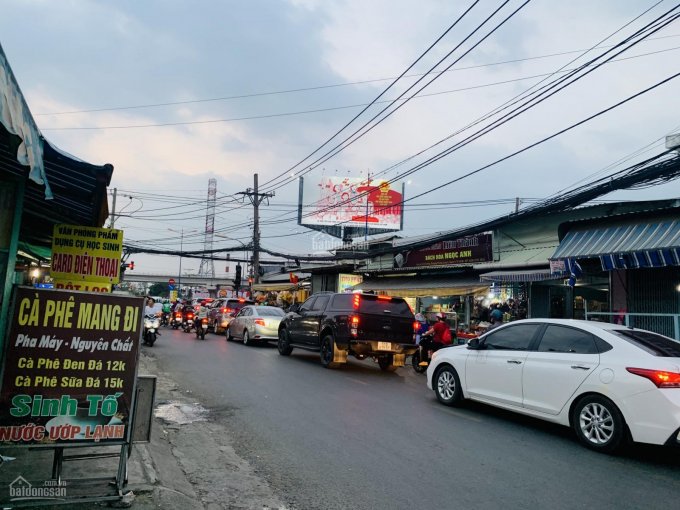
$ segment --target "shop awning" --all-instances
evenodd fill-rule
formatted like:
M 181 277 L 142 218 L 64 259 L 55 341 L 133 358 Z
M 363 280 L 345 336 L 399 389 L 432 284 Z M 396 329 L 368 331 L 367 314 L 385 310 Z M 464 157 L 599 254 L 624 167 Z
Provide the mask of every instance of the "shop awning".
M 481 285 L 479 281 L 469 278 L 464 279 L 449 277 L 384 277 L 382 278 L 368 279 L 352 288 L 356 290 L 369 290 L 392 296 L 407 297 L 448 296 L 460 296 L 472 294 L 488 293 L 488 285 Z
M 308 287 L 310 285 L 306 282 L 297 285 L 290 283 L 268 283 L 252 284 L 252 291 L 262 291 L 266 292 L 273 291 L 293 291 Z
M 480 281 L 485 282 L 503 283 L 510 282 L 529 282 L 549 280 L 558 278 L 559 276 L 551 274 L 550 268 L 541 268 L 539 269 L 532 269 L 509 271 L 494 271 L 486 273 L 480 275 Z
M 680 222 L 673 220 L 658 220 L 632 224 L 623 224 L 584 230 L 574 230 L 567 233 L 551 258 L 551 261 L 565 260 L 570 261 L 587 258 L 600 258 L 604 270 L 618 269 L 675 266 L 680 265 Z

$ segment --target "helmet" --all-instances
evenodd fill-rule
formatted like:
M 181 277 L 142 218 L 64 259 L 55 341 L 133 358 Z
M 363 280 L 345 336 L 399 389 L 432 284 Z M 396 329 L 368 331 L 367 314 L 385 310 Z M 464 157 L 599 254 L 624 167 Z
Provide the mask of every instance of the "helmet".
M 501 310 L 499 309 L 494 309 L 491 313 L 491 318 L 498 320 L 502 320 L 503 314 Z

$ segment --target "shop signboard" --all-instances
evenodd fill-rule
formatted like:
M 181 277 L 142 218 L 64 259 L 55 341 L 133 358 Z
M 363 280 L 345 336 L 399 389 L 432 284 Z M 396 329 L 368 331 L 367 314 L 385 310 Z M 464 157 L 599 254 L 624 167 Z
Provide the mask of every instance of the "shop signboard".
M 50 270 L 51 277 L 58 283 L 62 283 L 65 289 L 70 284 L 78 283 L 91 287 L 102 283 L 110 285 L 119 283 L 123 238 L 123 230 L 61 224 L 54 226 L 52 246 L 52 260 Z
M 493 260 L 492 241 L 492 234 L 488 232 L 456 239 L 439 242 L 425 248 L 409 251 L 400 252 L 394 258 L 394 268 L 421 268 L 431 266 L 464 265 L 483 262 L 489 262 Z
M 143 312 L 143 298 L 18 286 L 7 340 L 0 389 L 0 444 L 17 446 L 22 445 L 61 446 L 89 444 L 121 444 L 127 441 L 131 417 Z
M 338 274 L 338 292 L 342 293 L 347 292 L 351 292 L 353 286 L 363 283 L 363 276 L 355 274 Z
M 399 182 L 391 183 L 385 180 L 356 177 L 323 176 L 319 179 L 307 178 L 301 181 L 299 224 L 312 227 L 337 226 L 366 228 L 384 231 L 397 231 L 402 229 L 403 198 L 403 184 Z

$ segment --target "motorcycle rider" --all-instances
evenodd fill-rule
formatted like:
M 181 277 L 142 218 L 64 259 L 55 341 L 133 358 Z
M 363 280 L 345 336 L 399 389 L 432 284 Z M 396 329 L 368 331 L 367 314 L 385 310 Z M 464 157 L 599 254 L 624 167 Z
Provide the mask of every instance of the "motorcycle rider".
M 155 317 L 160 315 L 160 312 L 157 312 L 155 308 L 154 309 L 155 301 L 152 297 L 148 297 L 146 303 L 146 305 L 144 313 L 145 316 L 153 316 Z M 158 331 L 156 332 L 157 336 L 161 336 L 160 332 Z
M 421 354 L 424 353 L 418 366 L 428 366 L 429 362 L 425 358 L 425 353 L 427 353 L 427 359 L 430 359 L 431 353 L 451 343 L 451 336 L 449 326 L 446 322 L 446 317 L 444 313 L 439 313 L 436 315 L 437 321 L 426 333 L 424 333 L 420 341 Z

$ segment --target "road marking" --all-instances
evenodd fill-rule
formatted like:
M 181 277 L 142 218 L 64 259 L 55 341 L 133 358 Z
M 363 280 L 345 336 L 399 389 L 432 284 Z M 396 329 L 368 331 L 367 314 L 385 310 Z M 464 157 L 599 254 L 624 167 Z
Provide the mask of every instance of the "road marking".
M 441 411 L 445 412 L 445 413 L 454 415 L 454 416 L 470 420 L 481 424 L 485 420 L 471 416 L 465 414 L 447 407 L 445 407 L 440 404 L 433 404 L 433 407 L 435 407 Z
M 369 383 L 356 379 L 349 377 L 345 378 L 353 382 L 364 385 L 369 385 Z

